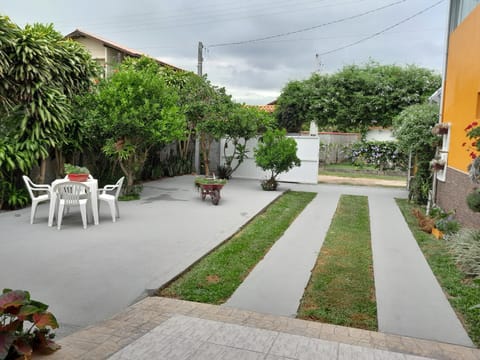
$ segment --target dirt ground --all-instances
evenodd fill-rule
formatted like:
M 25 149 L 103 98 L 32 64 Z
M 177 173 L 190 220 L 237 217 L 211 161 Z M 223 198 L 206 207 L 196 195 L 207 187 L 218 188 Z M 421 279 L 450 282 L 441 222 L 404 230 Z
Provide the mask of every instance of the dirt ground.
M 385 180 L 381 179 L 359 178 L 353 178 L 336 176 L 326 175 L 318 175 L 318 182 L 321 183 L 346 184 L 354 185 L 375 186 L 381 186 L 402 187 L 406 187 L 406 180 Z

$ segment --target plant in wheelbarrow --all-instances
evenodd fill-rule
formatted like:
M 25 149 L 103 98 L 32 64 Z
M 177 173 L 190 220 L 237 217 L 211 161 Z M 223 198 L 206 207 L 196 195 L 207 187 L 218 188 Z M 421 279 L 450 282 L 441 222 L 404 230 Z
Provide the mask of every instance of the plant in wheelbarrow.
M 221 197 L 220 192 L 223 187 L 228 181 L 225 179 L 220 179 L 213 177 L 195 177 L 195 185 L 200 192 L 202 200 L 205 200 L 206 196 L 209 195 L 214 205 L 218 205 L 219 201 Z
M 47 311 L 48 305 L 42 303 L 31 299 L 29 292 L 21 290 L 4 289 L 2 295 L 0 295 L 0 360 L 19 359 L 31 359 L 32 355 L 34 351 L 45 354 L 49 354 L 59 349 L 61 347 L 53 341 L 55 334 L 50 330 L 57 328 L 58 324 L 53 314 Z
M 255 161 L 257 166 L 270 173 L 270 177 L 262 181 L 261 185 L 263 190 L 272 191 L 276 190 L 278 183 L 276 179 L 279 174 L 290 170 L 296 166 L 300 166 L 300 160 L 297 156 L 297 145 L 295 140 L 286 136 L 286 131 L 283 129 L 276 129 L 265 132 L 261 138 L 258 146 L 255 150 Z

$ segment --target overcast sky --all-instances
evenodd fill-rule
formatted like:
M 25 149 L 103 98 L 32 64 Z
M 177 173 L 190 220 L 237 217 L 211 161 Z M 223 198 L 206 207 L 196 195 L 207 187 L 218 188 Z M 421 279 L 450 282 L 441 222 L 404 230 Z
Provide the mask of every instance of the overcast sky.
M 362 64 L 372 59 L 383 64 L 413 64 L 435 70 L 441 74 L 444 58 L 448 0 L 221 0 L 96 0 L 1 0 L 0 13 L 9 16 L 12 21 L 22 27 L 28 23 L 52 23 L 59 32 L 67 34 L 78 28 L 130 48 L 140 51 L 187 70 L 197 72 L 197 52 L 199 40 L 205 45 L 203 71 L 213 84 L 225 87 L 236 101 L 251 104 L 265 104 L 275 99 L 288 81 L 308 78 L 313 72 L 332 73 L 349 64 Z

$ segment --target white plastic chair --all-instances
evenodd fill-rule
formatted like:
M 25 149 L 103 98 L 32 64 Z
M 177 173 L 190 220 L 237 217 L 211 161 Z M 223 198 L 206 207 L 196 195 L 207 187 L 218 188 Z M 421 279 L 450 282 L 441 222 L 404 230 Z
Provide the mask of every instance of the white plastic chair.
M 112 221 L 115 222 L 117 217 L 119 218 L 120 216 L 118 204 L 118 200 L 125 177 L 121 177 L 115 185 L 106 185 L 103 189 L 99 189 L 99 193 L 98 198 L 99 200 L 107 202 L 110 208 L 111 213 L 112 217 Z M 110 194 L 108 192 L 114 192 Z
M 32 204 L 30 222 L 32 225 L 34 220 L 38 204 L 42 202 L 50 200 L 51 189 L 50 185 L 44 184 L 37 184 L 33 183 L 31 179 L 27 176 L 23 174 L 23 179 L 25 183 L 31 198 Z
M 78 182 L 64 182 L 56 185 L 53 190 L 56 194 L 58 206 L 57 223 L 57 229 L 60 230 L 63 217 L 63 214 L 65 207 L 69 207 L 77 205 L 80 207 L 81 215 L 84 229 L 88 228 L 87 227 L 87 206 L 89 195 L 89 188 L 85 184 Z

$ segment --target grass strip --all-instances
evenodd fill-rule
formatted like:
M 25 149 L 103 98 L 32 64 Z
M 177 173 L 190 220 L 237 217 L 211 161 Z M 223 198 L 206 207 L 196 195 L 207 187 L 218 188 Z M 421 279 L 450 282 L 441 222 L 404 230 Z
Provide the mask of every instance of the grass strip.
M 412 209 L 416 207 L 405 199 L 396 199 L 397 203 L 403 215 L 419 245 L 432 271 L 436 277 L 447 296 L 448 300 L 459 316 L 473 342 L 480 347 L 480 310 L 471 308 L 480 303 L 480 286 L 474 282 L 459 269 L 456 265 L 453 257 L 449 250 L 445 241 L 436 239 L 433 235 L 423 232 L 418 225 L 418 222 L 412 214 Z
M 218 248 L 202 259 L 177 279 L 159 292 L 160 296 L 172 297 L 185 300 L 216 304 L 224 303 L 233 293 L 243 281 L 256 264 L 261 260 L 275 242 L 284 232 L 307 205 L 316 195 L 315 193 L 301 192 L 286 192 L 266 208 L 264 212 L 256 217 L 246 226 L 229 240 Z
M 382 180 L 391 180 L 406 181 L 406 176 L 388 175 L 382 175 L 369 173 L 355 172 L 344 172 L 338 171 L 320 170 L 318 175 L 324 175 L 341 177 L 350 178 L 362 178 Z
M 372 256 L 368 203 L 368 197 L 361 196 L 342 195 L 335 214 L 300 305 L 298 313 L 299 318 L 322 321 L 328 323 L 371 330 L 377 330 L 376 306 Z

